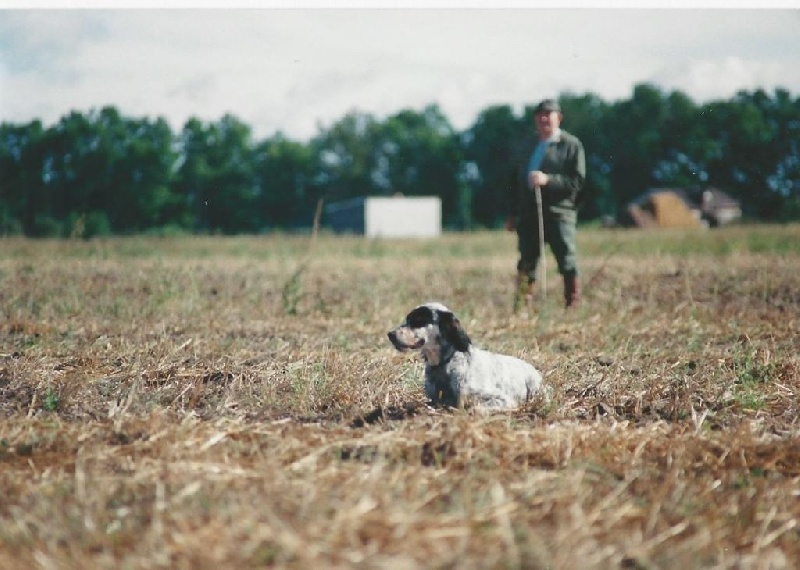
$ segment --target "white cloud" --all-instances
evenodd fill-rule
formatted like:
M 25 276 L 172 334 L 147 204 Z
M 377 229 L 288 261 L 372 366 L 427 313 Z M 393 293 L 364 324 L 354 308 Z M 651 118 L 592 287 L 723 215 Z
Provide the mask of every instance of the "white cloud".
M 177 129 L 191 116 L 213 121 L 230 112 L 253 126 L 257 136 L 268 136 L 280 129 L 290 137 L 307 138 L 315 134 L 320 123 L 328 125 L 354 108 L 381 116 L 437 102 L 457 128 L 465 128 L 487 105 L 507 103 L 518 107 L 564 91 L 591 92 L 611 101 L 629 96 L 634 84 L 649 81 L 668 89 L 679 89 L 698 100 L 731 97 L 738 89 L 785 87 L 794 93 L 800 92 L 800 76 L 792 70 L 800 59 L 800 12 L 761 10 L 382 10 L 78 10 L 0 11 L 0 121 L 23 122 L 37 117 L 51 124 L 70 111 L 115 104 L 126 115 L 166 116 Z
M 707 60 L 703 59 L 689 62 L 682 66 L 674 65 L 656 74 L 653 78 L 653 82 L 665 88 L 679 90 L 696 100 L 703 101 L 718 98 L 723 94 L 732 94 L 739 90 L 751 90 L 785 85 L 796 93 L 800 90 L 800 82 L 792 79 L 796 72 L 779 62 L 746 60 L 738 57 L 729 56 L 716 60 Z

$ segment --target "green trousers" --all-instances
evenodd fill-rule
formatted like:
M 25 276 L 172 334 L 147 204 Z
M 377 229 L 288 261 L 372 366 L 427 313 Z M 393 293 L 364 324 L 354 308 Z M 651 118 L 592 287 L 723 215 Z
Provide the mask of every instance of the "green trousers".
M 551 210 L 544 213 L 544 237 L 556 259 L 560 275 L 578 275 L 576 239 L 577 212 L 573 211 L 563 211 L 555 212 Z M 538 218 L 520 220 L 517 228 L 518 246 L 520 256 L 517 266 L 518 272 L 526 274 L 530 281 L 534 281 L 536 277 L 536 270 L 540 260 L 540 252 Z

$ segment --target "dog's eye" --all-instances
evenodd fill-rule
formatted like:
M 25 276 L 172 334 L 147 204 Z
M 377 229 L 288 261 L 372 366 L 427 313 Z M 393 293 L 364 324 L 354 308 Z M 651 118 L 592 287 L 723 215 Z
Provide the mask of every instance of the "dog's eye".
M 430 321 L 420 317 L 416 317 L 408 319 L 408 326 L 411 328 L 422 328 L 426 326 Z
M 423 328 L 434 322 L 434 315 L 428 308 L 419 308 L 408 315 L 406 320 L 407 324 L 410 328 Z

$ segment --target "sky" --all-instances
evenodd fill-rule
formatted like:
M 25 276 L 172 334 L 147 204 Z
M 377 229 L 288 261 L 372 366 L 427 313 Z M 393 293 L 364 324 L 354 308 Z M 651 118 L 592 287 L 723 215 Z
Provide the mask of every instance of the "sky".
M 58 10 L 43 3 L 14 3 L 0 11 L 0 122 L 22 124 L 39 118 L 48 127 L 72 111 L 86 112 L 112 104 L 126 117 L 164 117 L 177 132 L 190 117 L 213 122 L 230 113 L 252 127 L 254 138 L 268 138 L 279 132 L 291 139 L 306 141 L 351 112 L 369 113 L 380 120 L 405 109 L 419 110 L 436 103 L 458 131 L 470 127 L 480 112 L 490 106 L 508 104 L 517 109 L 563 93 L 594 94 L 609 102 L 630 98 L 635 84 L 652 83 L 665 91 L 680 90 L 698 103 L 730 98 L 739 90 L 783 88 L 800 97 L 800 1 L 789 1 L 764 8 L 742 7 L 667 8 L 657 5 L 571 3 L 524 8 L 498 0 L 491 9 L 480 3 L 428 2 L 425 9 L 409 3 L 291 3 L 294 10 L 278 3 L 255 8 L 256 3 L 169 3 L 157 3 L 169 7 L 117 8 L 110 2 L 82 3 Z

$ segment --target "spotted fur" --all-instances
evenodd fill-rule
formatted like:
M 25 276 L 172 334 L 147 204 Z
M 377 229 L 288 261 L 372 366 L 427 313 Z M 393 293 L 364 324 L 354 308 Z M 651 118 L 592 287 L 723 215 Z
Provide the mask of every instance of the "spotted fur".
M 517 358 L 480 349 L 473 344 L 454 313 L 440 303 L 432 302 L 418 306 L 409 313 L 403 323 L 388 333 L 388 338 L 398 351 L 419 350 L 425 365 L 424 391 L 434 405 L 460 407 L 474 407 L 492 410 L 515 409 L 538 395 L 547 395 L 547 390 L 543 383 L 541 373 L 530 364 Z

